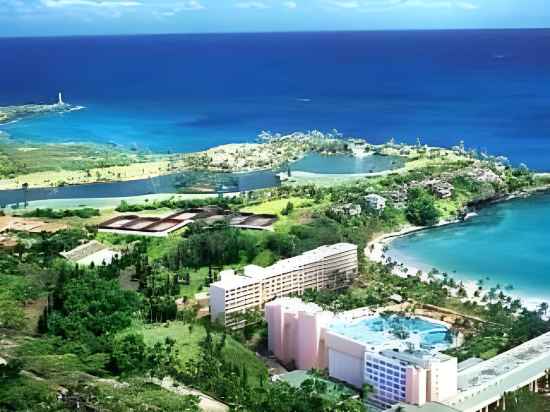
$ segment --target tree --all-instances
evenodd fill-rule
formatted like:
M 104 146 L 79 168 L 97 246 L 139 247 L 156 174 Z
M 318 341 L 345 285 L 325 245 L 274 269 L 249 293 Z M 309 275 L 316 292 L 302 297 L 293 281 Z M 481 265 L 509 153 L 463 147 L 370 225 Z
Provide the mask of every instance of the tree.
M 118 371 L 124 374 L 139 373 L 145 369 L 146 351 L 146 346 L 142 335 L 133 333 L 124 336 L 114 342 L 112 355 Z
M 540 316 L 542 316 L 546 317 L 549 306 L 547 302 L 543 302 L 539 305 L 538 309 L 538 312 Z
M 503 400 L 500 405 L 496 410 L 499 412 L 501 411 L 514 412 L 544 412 L 548 411 L 550 406 L 548 400 L 540 394 L 531 392 L 525 388 L 514 392 L 506 393 Z
M 406 211 L 405 211 L 407 219 L 413 224 L 421 226 L 431 226 L 437 223 L 440 215 L 435 205 L 435 198 L 424 189 L 414 188 L 408 191 L 408 197 Z
M 48 328 L 50 332 L 68 339 L 77 340 L 91 345 L 104 344 L 108 342 L 115 333 L 129 326 L 134 313 L 138 311 L 140 304 L 139 296 L 135 292 L 122 290 L 117 280 L 107 280 L 100 277 L 96 271 L 83 271 L 59 285 L 54 294 L 54 310 L 48 317 Z
M 286 216 L 290 214 L 293 211 L 294 207 L 293 203 L 289 201 L 286 205 L 281 212 L 281 215 Z
M 158 342 L 153 345 L 153 347 L 147 349 L 146 360 L 146 366 L 151 375 L 161 379 L 167 376 L 172 376 L 176 374 L 176 367 L 179 363 L 178 358 L 178 351 L 176 347 L 176 341 L 168 337 L 164 342 Z
M 362 390 L 362 397 L 364 401 L 367 401 L 369 397 L 375 393 L 375 389 L 373 385 L 367 383 L 363 385 Z
M 29 184 L 25 182 L 25 183 L 22 184 L 22 187 L 24 199 L 24 207 L 25 209 L 28 205 L 27 196 L 29 185 Z

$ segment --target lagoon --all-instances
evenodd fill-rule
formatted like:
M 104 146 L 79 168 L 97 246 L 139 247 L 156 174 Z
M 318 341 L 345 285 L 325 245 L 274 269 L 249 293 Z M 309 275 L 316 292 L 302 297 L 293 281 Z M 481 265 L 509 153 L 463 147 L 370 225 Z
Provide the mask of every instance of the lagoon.
M 258 171 L 247 173 L 219 173 L 197 172 L 185 172 L 137 180 L 108 183 L 98 183 L 48 188 L 30 188 L 26 193 L 22 190 L 0 190 L 0 207 L 16 204 L 23 204 L 26 198 L 28 202 L 48 200 L 75 199 L 118 198 L 158 194 L 181 193 L 207 194 L 222 193 L 234 193 L 272 187 L 280 185 L 280 178 L 272 171 Z
M 525 199 L 518 199 L 493 205 L 481 210 L 477 216 L 463 223 L 440 227 L 412 234 L 393 241 L 387 254 L 398 261 L 426 271 L 434 267 L 443 272 L 447 272 L 457 280 L 472 281 L 484 279 L 484 287 L 492 287 L 499 283 L 502 287 L 510 284 L 515 288 L 511 294 L 522 296 L 526 302 L 550 300 L 550 194 L 539 194 Z

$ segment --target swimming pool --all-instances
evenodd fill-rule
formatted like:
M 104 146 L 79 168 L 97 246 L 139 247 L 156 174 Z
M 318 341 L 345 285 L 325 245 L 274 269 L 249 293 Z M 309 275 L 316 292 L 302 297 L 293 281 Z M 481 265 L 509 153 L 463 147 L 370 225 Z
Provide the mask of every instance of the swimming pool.
M 425 349 L 435 349 L 440 350 L 445 349 L 451 346 L 453 342 L 453 338 L 449 328 L 441 324 L 418 317 L 407 317 L 396 315 L 385 316 L 383 315 L 373 316 L 354 321 L 339 320 L 330 325 L 329 330 L 358 342 L 364 343 L 368 345 L 377 346 L 385 345 L 396 341 L 407 342 L 415 344 Z

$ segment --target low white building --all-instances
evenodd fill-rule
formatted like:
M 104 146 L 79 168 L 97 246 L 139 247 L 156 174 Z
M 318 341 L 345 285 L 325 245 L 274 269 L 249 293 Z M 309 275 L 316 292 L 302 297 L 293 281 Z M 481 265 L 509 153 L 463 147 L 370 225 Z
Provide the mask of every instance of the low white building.
M 365 195 L 365 200 L 369 208 L 376 210 L 384 210 L 386 206 L 386 199 L 383 197 L 377 194 L 370 194 L 366 196 Z
M 94 240 L 91 241 L 66 252 L 61 252 L 61 255 L 70 261 L 82 266 L 89 266 L 93 263 L 96 267 L 104 264 L 109 265 L 117 256 L 117 259 L 121 255 L 120 251 L 115 251 L 100 243 Z
M 357 216 L 361 214 L 362 210 L 361 206 L 359 204 L 347 203 L 345 204 L 337 205 L 332 207 L 332 212 L 337 214 L 351 216 Z
M 535 392 L 539 391 L 539 381 L 546 383 L 550 375 L 550 333 L 546 333 L 497 356 L 485 361 L 480 361 L 475 359 L 467 364 L 461 363 L 457 375 L 457 382 L 458 390 L 455 395 L 441 401 L 432 401 L 421 407 L 402 405 L 403 412 L 487 412 L 499 407 L 506 410 L 505 395 L 520 389 L 525 388 Z

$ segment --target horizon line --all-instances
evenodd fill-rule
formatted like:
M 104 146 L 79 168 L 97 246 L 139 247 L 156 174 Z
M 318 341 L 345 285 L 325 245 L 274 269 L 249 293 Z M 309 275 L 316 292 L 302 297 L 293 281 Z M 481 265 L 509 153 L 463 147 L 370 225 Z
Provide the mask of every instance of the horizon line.
M 216 31 L 194 32 L 167 32 L 163 33 L 155 32 L 131 33 L 80 34 L 40 35 L 42 36 L 32 35 L 4 36 L 0 34 L 0 40 L 5 39 L 36 39 L 59 38 L 103 37 L 128 37 L 151 36 L 166 36 L 183 35 L 190 36 L 213 35 L 243 35 L 266 34 L 305 34 L 310 33 L 314 34 L 327 33 L 369 33 L 392 32 L 449 32 L 472 31 L 539 31 L 550 30 L 550 27 L 503 27 L 501 28 L 431 28 L 423 29 L 415 28 L 393 29 L 378 29 L 340 30 L 336 29 L 328 30 L 285 30 L 263 31 Z

